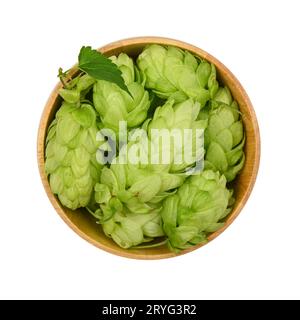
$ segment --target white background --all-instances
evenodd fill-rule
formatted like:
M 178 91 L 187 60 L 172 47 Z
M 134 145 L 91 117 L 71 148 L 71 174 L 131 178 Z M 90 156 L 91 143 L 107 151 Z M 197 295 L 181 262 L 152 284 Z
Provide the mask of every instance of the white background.
M 0 298 L 30 298 L 137 299 L 189 299 L 300 298 L 300 216 L 299 135 L 300 121 L 299 82 L 300 62 L 299 35 L 300 25 L 298 1 L 160 1 L 31 1 L 10 1 L 0 3 L 0 84 L 1 96 L 0 119 L 0 200 Z M 64 224 L 50 204 L 41 184 L 36 163 L 36 136 L 41 113 L 47 98 L 57 80 L 56 76 L 58 67 L 68 68 L 76 62 L 78 51 L 83 44 L 98 47 L 119 39 L 144 35 L 153 35 L 171 37 L 191 43 L 204 49 L 218 58 L 237 76 L 249 94 L 256 111 L 261 131 L 262 153 L 259 175 L 253 193 L 238 219 L 218 238 L 201 249 L 180 257 L 157 261 L 139 261 L 117 257 L 97 249 L 83 240 Z

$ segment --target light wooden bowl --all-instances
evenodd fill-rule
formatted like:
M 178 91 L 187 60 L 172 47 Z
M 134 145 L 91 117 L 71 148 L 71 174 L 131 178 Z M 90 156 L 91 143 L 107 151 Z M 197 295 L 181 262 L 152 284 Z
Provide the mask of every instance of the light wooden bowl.
M 251 192 L 255 182 L 259 166 L 260 152 L 260 140 L 258 124 L 254 110 L 250 101 L 245 91 L 239 82 L 231 72 L 220 62 L 215 58 L 203 50 L 189 44 L 176 40 L 158 37 L 139 37 L 118 41 L 105 46 L 98 50 L 108 56 L 115 55 L 124 52 L 133 57 L 137 56 L 147 44 L 155 43 L 165 45 L 171 45 L 188 50 L 193 54 L 203 58 L 211 62 L 216 66 L 218 74 L 218 80 L 222 83 L 227 85 L 231 91 L 234 98 L 239 103 L 246 134 L 246 140 L 245 149 L 246 159 L 244 167 L 242 171 L 237 178 L 234 185 L 236 201 L 231 214 L 227 217 L 225 225 L 217 231 L 209 235 L 209 241 L 213 240 L 229 226 L 241 211 L 245 204 Z M 58 89 L 61 88 L 61 84 L 57 84 L 50 96 L 47 102 L 42 115 L 39 128 L 37 145 L 38 163 L 40 173 L 43 185 L 50 200 L 55 209 L 64 221 L 78 234 L 93 245 L 106 251 L 123 257 L 139 259 L 156 259 L 167 258 L 177 256 L 173 253 L 165 246 L 155 248 L 141 249 L 133 249 L 125 250 L 116 245 L 112 240 L 105 236 L 101 229 L 95 222 L 94 218 L 84 210 L 80 210 L 72 211 L 62 206 L 56 197 L 52 194 L 45 171 L 45 140 L 47 132 L 47 128 L 53 119 L 61 101 L 58 95 Z M 192 251 L 200 247 L 200 244 L 182 252 L 182 254 Z

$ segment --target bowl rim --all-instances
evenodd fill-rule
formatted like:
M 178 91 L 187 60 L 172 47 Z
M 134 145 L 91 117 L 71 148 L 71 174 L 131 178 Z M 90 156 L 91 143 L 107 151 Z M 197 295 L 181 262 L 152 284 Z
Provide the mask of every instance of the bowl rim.
M 59 201 L 51 191 L 45 171 L 45 161 L 44 157 L 45 147 L 45 140 L 47 128 L 45 119 L 48 119 L 54 103 L 58 95 L 58 90 L 62 84 L 57 83 L 50 95 L 43 110 L 40 120 L 37 138 L 37 159 L 40 176 L 47 195 L 55 210 L 67 225 L 81 237 L 98 248 L 115 255 L 128 258 L 135 259 L 150 260 L 168 258 L 180 256 L 187 253 L 195 250 L 211 241 L 217 237 L 225 230 L 229 227 L 239 214 L 246 203 L 252 191 L 258 174 L 261 148 L 260 135 L 257 118 L 252 104 L 245 90 L 239 81 L 229 69 L 221 62 L 209 53 L 198 47 L 182 41 L 164 37 L 150 36 L 140 36 L 123 39 L 112 42 L 97 49 L 99 51 L 104 53 L 128 46 L 154 44 L 175 46 L 189 51 L 195 55 L 206 59 L 216 65 L 217 69 L 222 69 L 235 85 L 235 89 L 239 91 L 244 101 L 250 116 L 254 131 L 255 140 L 254 151 L 254 162 L 250 174 L 249 182 L 240 200 L 226 221 L 225 225 L 221 228 L 208 236 L 208 241 L 204 244 L 197 245 L 182 251 L 178 254 L 171 252 L 151 255 L 134 253 L 129 250 L 125 251 L 112 248 L 95 240 L 84 232 L 78 227 L 67 217 L 65 212 L 59 204 Z M 70 74 L 75 73 L 74 66 Z

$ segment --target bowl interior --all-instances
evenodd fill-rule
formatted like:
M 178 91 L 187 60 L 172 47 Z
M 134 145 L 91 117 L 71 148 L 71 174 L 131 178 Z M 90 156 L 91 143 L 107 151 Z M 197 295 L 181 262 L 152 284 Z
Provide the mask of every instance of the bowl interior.
M 136 57 L 148 43 L 155 43 L 167 45 L 173 45 L 188 50 L 195 55 L 214 63 L 217 69 L 218 79 L 222 84 L 226 84 L 231 91 L 234 99 L 238 102 L 242 116 L 246 135 L 245 152 L 246 158 L 244 167 L 236 179 L 233 184 L 236 201 L 231 213 L 226 219 L 225 225 L 217 231 L 208 236 L 209 241 L 213 239 L 226 229 L 239 213 L 247 200 L 253 187 L 257 174 L 259 162 L 260 147 L 259 132 L 256 117 L 250 101 L 246 93 L 238 81 L 228 69 L 216 59 L 201 49 L 179 41 L 170 39 L 151 37 L 136 38 L 115 42 L 99 49 L 103 53 L 108 56 L 117 54 L 124 52 L 132 57 Z M 176 256 L 166 246 L 144 249 L 122 249 L 109 238 L 105 236 L 100 226 L 95 223 L 95 219 L 83 209 L 79 209 L 75 211 L 70 210 L 62 206 L 56 197 L 51 192 L 47 178 L 45 174 L 44 161 L 44 144 L 48 126 L 54 118 L 57 110 L 60 106 L 61 100 L 58 94 L 58 89 L 62 86 L 58 84 L 53 91 L 47 103 L 42 116 L 39 130 L 38 145 L 38 160 L 40 172 L 45 189 L 49 198 L 56 210 L 67 224 L 75 231 L 85 239 L 98 247 L 115 254 L 131 258 L 150 259 L 166 258 Z M 183 251 L 181 254 L 194 250 L 202 245 L 198 245 Z

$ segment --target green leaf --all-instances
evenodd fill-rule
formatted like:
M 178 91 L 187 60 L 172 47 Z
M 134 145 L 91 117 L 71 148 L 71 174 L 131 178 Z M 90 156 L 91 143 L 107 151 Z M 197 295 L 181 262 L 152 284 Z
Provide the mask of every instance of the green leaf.
M 94 50 L 89 46 L 83 46 L 80 51 L 78 58 L 78 65 L 79 69 L 85 72 L 92 77 L 98 80 L 105 80 L 114 83 L 124 90 L 130 94 L 122 76 L 121 72 L 115 64 L 108 58 L 96 50 Z

